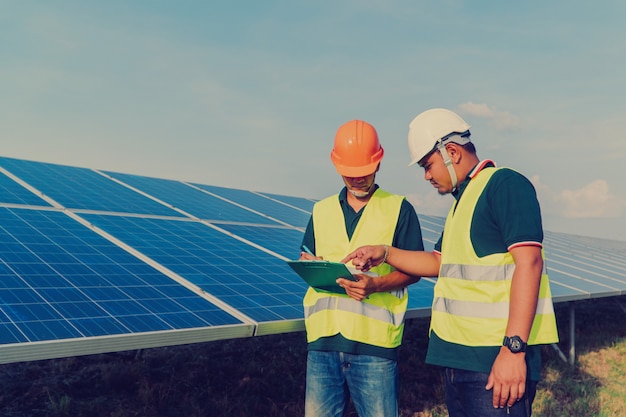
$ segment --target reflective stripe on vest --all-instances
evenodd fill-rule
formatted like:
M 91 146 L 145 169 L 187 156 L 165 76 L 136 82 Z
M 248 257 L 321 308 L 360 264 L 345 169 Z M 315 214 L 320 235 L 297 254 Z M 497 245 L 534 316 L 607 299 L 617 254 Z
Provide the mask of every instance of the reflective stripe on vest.
M 440 271 L 440 275 L 446 277 L 474 281 L 485 281 L 508 280 L 512 279 L 515 268 L 515 264 L 493 265 L 495 266 L 481 265 L 468 265 L 446 264 L 441 266 Z M 547 274 L 545 261 L 544 261 L 542 274 Z
M 365 311 L 367 316 L 376 320 L 398 326 L 402 325 L 404 318 L 404 311 L 394 312 L 386 309 L 380 308 L 374 305 L 360 302 L 358 306 L 352 302 L 353 298 L 337 297 L 324 297 L 318 299 L 314 305 L 305 307 L 305 314 L 308 316 L 326 309 L 334 309 L 349 313 L 361 314 Z
M 470 237 L 471 224 L 477 202 L 494 172 L 496 168 L 484 168 L 469 183 L 456 207 L 451 208 L 444 227 L 439 277 L 435 286 L 431 323 L 431 328 L 441 338 L 449 342 L 470 346 L 501 346 L 508 321 L 510 297 L 510 288 L 515 268 L 514 260 L 509 252 L 489 255 L 481 258 L 476 255 Z M 531 345 L 557 342 L 558 338 L 548 278 L 544 262 L 539 291 L 539 298 L 535 317 L 528 342 Z
M 434 299 L 432 307 L 433 311 L 442 312 L 460 316 L 483 318 L 489 318 L 498 319 L 503 318 L 508 319 L 509 309 L 509 302 L 493 303 L 484 303 L 446 299 L 439 297 Z M 537 308 L 537 314 L 553 314 L 554 312 L 552 303 L 548 300 L 539 298 Z
M 305 321 L 308 342 L 312 342 L 321 337 L 333 336 L 339 333 L 350 340 L 387 348 L 400 346 L 404 324 L 404 317 L 408 302 L 408 293 L 406 289 L 390 292 L 374 293 L 360 303 L 346 295 L 319 291 L 309 288 L 304 298 Z M 372 244 L 391 244 L 402 204 L 404 198 L 378 189 L 373 195 L 365 207 L 351 240 L 348 239 L 345 222 L 338 195 L 327 198 L 315 204 L 313 211 L 313 221 L 317 255 L 331 261 L 340 261 L 346 255 L 360 246 Z M 386 275 L 393 270 L 389 265 L 383 264 L 371 270 L 380 275 Z

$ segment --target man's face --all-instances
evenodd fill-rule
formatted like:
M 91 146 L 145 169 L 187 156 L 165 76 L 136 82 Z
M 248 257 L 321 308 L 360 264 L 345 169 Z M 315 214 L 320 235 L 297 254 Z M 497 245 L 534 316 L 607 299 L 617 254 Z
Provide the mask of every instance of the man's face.
M 361 177 L 350 177 L 342 176 L 343 180 L 349 192 L 356 197 L 359 198 L 367 197 L 371 192 L 373 188 L 375 180 L 375 172 L 367 176 Z
M 424 179 L 432 184 L 437 190 L 440 195 L 451 193 L 453 189 L 449 171 L 448 170 L 439 151 L 433 152 L 418 164 L 424 169 Z

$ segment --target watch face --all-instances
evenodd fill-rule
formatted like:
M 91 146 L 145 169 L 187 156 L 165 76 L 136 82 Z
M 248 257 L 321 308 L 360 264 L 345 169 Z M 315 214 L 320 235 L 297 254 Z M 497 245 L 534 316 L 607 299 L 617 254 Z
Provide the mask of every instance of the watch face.
M 511 337 L 507 337 L 505 340 L 505 345 L 509 348 L 511 352 L 516 353 L 523 351 L 525 347 L 524 345 L 525 345 L 521 338 L 518 336 L 513 336 Z

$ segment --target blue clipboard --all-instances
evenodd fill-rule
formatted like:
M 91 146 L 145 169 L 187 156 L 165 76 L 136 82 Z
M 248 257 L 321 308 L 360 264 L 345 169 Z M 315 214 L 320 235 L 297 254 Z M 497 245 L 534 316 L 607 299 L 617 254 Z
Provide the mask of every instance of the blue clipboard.
M 337 278 L 344 278 L 356 281 L 356 279 L 344 263 L 334 262 L 319 260 L 298 260 L 294 261 L 287 261 L 290 267 L 310 286 L 316 289 L 332 292 L 345 294 L 345 290 L 336 283 Z

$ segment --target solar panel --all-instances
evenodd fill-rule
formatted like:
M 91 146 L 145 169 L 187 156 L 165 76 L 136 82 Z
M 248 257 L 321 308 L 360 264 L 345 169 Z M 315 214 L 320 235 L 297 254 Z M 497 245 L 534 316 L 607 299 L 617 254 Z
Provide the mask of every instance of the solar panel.
M 141 176 L 107 172 L 107 174 L 157 198 L 193 216 L 215 222 L 240 222 L 258 224 L 277 224 L 277 222 L 267 216 L 245 207 L 237 206 L 229 202 L 178 181 L 145 177 Z
M 3 173 L 0 173 L 0 193 L 3 197 L 4 203 L 10 204 L 31 205 L 35 206 L 39 205 L 46 206 L 50 206 L 47 202 L 24 187 L 20 185 L 15 181 Z
M 311 213 L 315 200 L 290 196 L 286 196 L 268 193 L 259 193 L 267 197 L 302 210 Z
M 553 295 L 556 301 L 566 301 L 597 297 L 616 296 L 626 293 L 626 261 L 624 257 L 626 253 L 626 242 L 618 242 L 599 239 L 585 242 L 575 236 L 546 232 L 545 242 L 546 252 L 546 262 L 552 286 Z M 607 251 L 607 245 L 612 245 L 614 254 Z M 595 241 L 596 245 L 590 245 Z
M 252 208 L 261 212 L 280 222 L 297 227 L 305 228 L 308 222 L 310 216 L 311 210 L 300 209 L 283 202 L 267 197 L 262 194 L 253 192 L 199 184 L 194 185 L 214 195 L 222 197 L 236 204 Z
M 420 214 L 419 219 L 422 232 L 422 236 L 424 245 L 424 249 L 427 251 L 432 251 L 441 234 L 442 229 L 443 231 L 444 218 L 438 217 L 428 215 Z
M 300 246 L 302 242 L 303 232 L 299 230 L 289 228 L 271 227 L 259 227 L 235 224 L 221 224 L 220 228 L 256 244 L 264 247 L 280 255 L 285 259 L 298 259 L 300 252 Z
M 303 330 L 302 298 L 308 286 L 284 263 L 299 256 L 299 246 L 315 200 L 207 185 L 0 157 L 0 363 L 97 353 Z M 555 302 L 620 295 L 626 291 L 626 243 L 546 232 L 545 249 Z M 407 318 L 429 316 L 435 279 L 425 278 L 410 287 Z M 443 217 L 419 214 L 426 250 L 432 250 L 445 224 Z
M 135 334 L 123 342 L 123 346 L 143 347 L 142 333 L 154 335 L 165 331 L 180 331 L 204 328 L 206 340 L 223 337 L 220 333 L 242 336 L 252 335 L 252 327 L 189 289 L 178 284 L 166 275 L 59 211 L 10 208 L 0 208 L 0 329 L 0 362 L 6 363 L 14 357 L 20 358 L 24 355 L 46 356 L 51 342 L 65 340 L 75 340 L 106 336 L 119 338 Z M 62 355 L 71 355 L 82 351 L 68 348 Z M 171 343 L 171 337 L 164 336 L 163 343 Z M 223 326 L 231 326 L 231 330 L 224 332 Z
M 0 166 L 33 187 L 44 195 L 54 200 L 63 207 L 70 209 L 80 209 L 160 215 L 179 215 L 175 211 L 117 183 L 112 181 L 93 171 L 88 169 L 0 157 Z
M 217 298 L 258 322 L 294 320 L 301 318 L 303 313 L 301 298 L 307 287 L 283 260 L 200 222 L 86 214 L 85 218 L 94 225 L 115 236 L 120 240 L 191 282 Z

